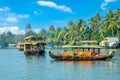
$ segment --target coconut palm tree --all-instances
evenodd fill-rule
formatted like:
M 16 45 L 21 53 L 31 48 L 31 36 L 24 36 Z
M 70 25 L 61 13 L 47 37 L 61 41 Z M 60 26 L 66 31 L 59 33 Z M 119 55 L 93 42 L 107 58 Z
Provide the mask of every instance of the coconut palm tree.
M 85 39 L 81 37 L 84 32 L 85 28 L 86 30 L 86 25 L 87 25 L 85 21 L 83 19 L 79 19 L 77 25 L 77 30 L 76 30 L 78 34 L 78 40 Z
M 91 35 L 92 39 L 98 40 L 97 39 L 101 38 L 98 36 L 100 36 L 100 32 L 101 28 L 100 23 L 101 25 L 101 17 L 99 13 L 98 12 L 95 16 L 90 19 L 90 25 L 89 25 L 91 30 L 93 31 L 91 33 L 92 37 Z
M 120 37 L 119 33 L 120 27 L 120 9 L 117 9 L 117 11 L 115 11 L 115 13 L 114 17 L 117 23 L 116 26 L 117 37 Z
M 113 12 L 110 10 L 106 16 L 105 23 L 104 22 L 105 26 L 106 27 L 108 27 L 106 28 L 112 32 L 112 36 L 116 36 L 114 35 L 114 31 L 115 21 Z

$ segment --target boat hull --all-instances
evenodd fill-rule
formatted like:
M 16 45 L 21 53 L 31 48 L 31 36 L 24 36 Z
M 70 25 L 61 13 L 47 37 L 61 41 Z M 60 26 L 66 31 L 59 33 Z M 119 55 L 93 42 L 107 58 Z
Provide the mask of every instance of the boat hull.
M 19 48 L 18 50 L 20 51 L 24 51 L 24 48 Z
M 45 55 L 45 51 L 43 50 L 39 50 L 41 51 L 25 51 L 24 54 L 27 55 Z

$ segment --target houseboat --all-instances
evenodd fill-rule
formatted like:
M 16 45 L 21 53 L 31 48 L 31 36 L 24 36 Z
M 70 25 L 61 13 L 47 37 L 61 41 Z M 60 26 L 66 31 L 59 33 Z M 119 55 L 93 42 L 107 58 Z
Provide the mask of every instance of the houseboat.
M 63 50 L 65 50 L 61 53 L 62 52 L 55 53 L 51 51 L 49 51 L 49 55 L 52 59 L 59 60 L 75 61 L 86 61 L 101 60 L 110 60 L 114 55 L 116 51 L 117 50 L 113 50 L 108 53 L 107 53 L 103 55 L 101 51 L 99 51 L 103 48 L 102 47 L 90 45 L 86 45 L 82 46 L 63 46 Z
M 45 39 L 41 36 L 29 36 L 25 38 L 24 47 L 24 53 L 27 55 L 37 55 L 35 54 L 40 55 L 44 55 L 45 53 Z

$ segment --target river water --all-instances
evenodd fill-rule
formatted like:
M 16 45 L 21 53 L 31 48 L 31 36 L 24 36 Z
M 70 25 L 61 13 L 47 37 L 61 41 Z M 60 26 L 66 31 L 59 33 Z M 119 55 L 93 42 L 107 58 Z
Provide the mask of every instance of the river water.
M 109 61 L 76 61 L 78 62 L 70 61 L 56 61 L 50 58 L 48 54 L 48 48 L 46 51 L 46 55 L 44 56 L 25 56 L 23 52 L 16 49 L 0 49 L 0 80 L 120 80 L 120 50 L 117 50 L 117 52 L 113 59 Z M 56 52 L 60 50 L 55 50 Z

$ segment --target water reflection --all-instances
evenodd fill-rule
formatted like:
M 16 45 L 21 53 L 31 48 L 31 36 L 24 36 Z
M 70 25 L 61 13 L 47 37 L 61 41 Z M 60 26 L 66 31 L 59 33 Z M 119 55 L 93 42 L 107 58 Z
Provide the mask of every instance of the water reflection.
M 23 56 L 27 59 L 39 58 L 45 58 L 45 55 L 25 55 Z
M 57 63 L 61 63 L 65 65 L 69 64 L 73 65 L 86 66 L 88 67 L 94 65 L 99 66 L 103 64 L 110 63 L 112 66 L 112 61 L 63 61 L 55 60 L 51 60 L 50 63 L 53 64 Z
M 26 55 L 28 56 L 25 55 L 26 62 L 25 71 L 25 80 L 39 80 L 37 79 L 45 80 L 43 78 L 45 77 L 43 77 L 45 74 L 45 69 L 46 63 L 45 56 L 41 55 L 37 56 L 39 55 Z

